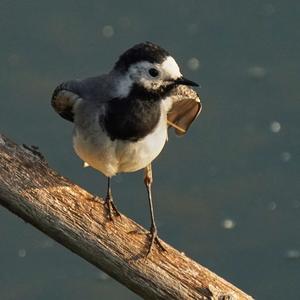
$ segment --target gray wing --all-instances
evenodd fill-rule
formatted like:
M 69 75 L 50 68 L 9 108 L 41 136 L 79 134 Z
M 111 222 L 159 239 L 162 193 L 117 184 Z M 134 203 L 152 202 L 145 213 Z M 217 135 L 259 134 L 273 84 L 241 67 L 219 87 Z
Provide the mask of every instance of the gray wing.
M 173 104 L 167 115 L 168 125 L 174 127 L 176 135 L 182 135 L 186 133 L 189 128 L 191 124 L 197 117 L 200 113 L 202 108 L 198 94 L 191 88 L 187 86 L 183 85 L 179 85 L 176 89 L 173 90 L 171 96 L 173 100 Z
M 69 121 L 74 122 L 74 109 L 77 104 L 82 101 L 91 101 L 95 103 L 99 103 L 104 102 L 111 100 L 109 93 L 111 89 L 109 85 L 110 81 L 107 74 L 99 76 L 89 78 L 82 80 L 73 80 L 65 82 L 56 87 L 52 95 L 51 104 L 54 109 L 60 116 Z

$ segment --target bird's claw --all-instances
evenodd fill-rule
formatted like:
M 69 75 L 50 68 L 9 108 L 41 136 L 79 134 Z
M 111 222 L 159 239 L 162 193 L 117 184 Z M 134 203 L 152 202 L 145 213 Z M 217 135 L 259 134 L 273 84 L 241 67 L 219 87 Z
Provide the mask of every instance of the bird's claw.
M 114 221 L 114 215 L 115 215 L 121 218 L 121 215 L 114 203 L 110 196 L 105 198 L 105 202 L 104 204 L 107 211 L 107 217 L 108 217 L 110 221 Z
M 150 240 L 149 248 L 148 249 L 146 256 L 147 257 L 149 256 L 153 248 L 153 245 L 156 244 L 160 250 L 161 251 L 167 251 L 165 247 L 162 244 L 159 239 L 157 234 L 157 230 L 155 226 L 151 226 L 149 234 Z

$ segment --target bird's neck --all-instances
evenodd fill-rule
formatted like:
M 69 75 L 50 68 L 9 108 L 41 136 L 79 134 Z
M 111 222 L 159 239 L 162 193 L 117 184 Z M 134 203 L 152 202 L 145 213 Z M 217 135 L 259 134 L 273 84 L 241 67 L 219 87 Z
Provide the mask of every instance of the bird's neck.
M 157 125 L 159 121 L 161 113 L 160 110 L 161 101 L 158 97 L 154 97 L 144 90 L 138 89 L 132 91 L 126 98 L 115 98 L 107 103 L 107 107 L 106 116 L 104 120 L 104 126 L 108 134 L 112 140 L 118 139 L 120 140 L 137 141 L 143 138 L 153 131 Z

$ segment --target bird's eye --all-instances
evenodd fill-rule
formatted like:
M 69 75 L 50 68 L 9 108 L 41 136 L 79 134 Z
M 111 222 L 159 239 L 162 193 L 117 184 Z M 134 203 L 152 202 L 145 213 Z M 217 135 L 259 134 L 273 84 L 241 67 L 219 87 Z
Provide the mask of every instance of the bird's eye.
M 151 76 L 153 77 L 157 77 L 159 75 L 159 71 L 158 70 L 154 68 L 150 68 L 148 71 Z

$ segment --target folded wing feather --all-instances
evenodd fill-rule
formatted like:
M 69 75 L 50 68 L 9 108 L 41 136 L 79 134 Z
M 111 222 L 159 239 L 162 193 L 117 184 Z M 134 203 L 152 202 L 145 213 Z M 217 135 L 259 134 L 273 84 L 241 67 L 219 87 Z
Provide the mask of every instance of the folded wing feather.
M 65 119 L 72 122 L 74 121 L 74 117 L 73 108 L 76 102 L 77 104 L 81 99 L 78 95 L 70 91 L 66 90 L 60 90 L 56 93 L 54 92 L 51 102 L 52 106 L 59 115 Z

